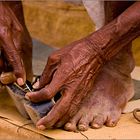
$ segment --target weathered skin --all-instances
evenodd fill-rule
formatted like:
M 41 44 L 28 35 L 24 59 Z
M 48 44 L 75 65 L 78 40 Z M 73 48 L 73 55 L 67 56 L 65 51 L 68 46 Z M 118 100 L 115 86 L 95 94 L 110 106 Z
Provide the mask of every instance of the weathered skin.
M 75 130 L 76 125 L 79 120 L 79 116 L 83 118 L 77 127 L 81 130 L 86 130 L 91 121 L 92 126 L 96 128 L 101 127 L 105 122 L 109 126 L 114 126 L 118 120 L 121 112 L 126 103 L 131 96 L 130 92 L 132 93 L 131 87 L 131 79 L 129 75 L 133 68 L 133 62 L 126 63 L 133 58 L 130 57 L 131 52 L 128 44 L 134 39 L 140 35 L 140 14 L 139 10 L 140 6 L 140 2 L 136 2 L 115 19 L 96 32 L 81 40 L 77 41 L 66 47 L 52 54 L 49 59 L 45 69 L 40 80 L 38 88 L 42 88 L 36 92 L 32 92 L 27 94 L 27 98 L 35 102 L 51 99 L 58 91 L 62 91 L 62 97 L 58 100 L 56 104 L 50 112 L 37 123 L 37 128 L 42 129 L 49 128 L 55 126 L 60 127 L 69 120 L 71 123 L 66 124 L 65 129 L 70 130 Z M 124 56 L 123 61 L 120 60 L 122 54 L 118 54 L 118 58 L 113 59 L 114 56 L 123 49 L 127 52 Z M 95 77 L 101 72 L 97 80 L 95 82 Z M 124 70 L 124 65 L 122 68 L 122 63 L 128 68 Z M 81 116 L 76 114 L 77 112 L 82 114 Z M 94 80 L 96 86 L 93 88 Z M 130 58 L 125 61 L 125 57 Z M 106 63 L 106 67 L 102 66 Z M 115 72 L 114 68 L 118 68 Z M 111 60 L 110 63 L 106 61 Z M 72 122 L 73 127 L 70 126 Z M 112 60 L 115 61 L 111 64 Z M 94 118 L 99 115 L 96 119 Z M 110 68 L 105 68 L 108 66 Z M 130 90 L 128 88 L 130 85 Z M 103 85 L 103 88 L 100 86 Z M 85 116 L 87 117 L 85 120 Z
M 17 81 L 19 85 L 23 85 L 26 78 L 26 76 L 28 80 L 31 80 L 32 78 L 32 42 L 29 34 L 26 28 L 24 20 L 22 6 L 21 2 L 0 2 L 0 44 L 2 52 L 4 55 L 4 56 L 8 61 L 13 68 L 13 70 L 17 78 Z M 4 62 L 5 64 L 5 60 L 3 60 Z M 27 76 L 26 74 L 27 72 Z
M 125 46 L 117 55 L 113 57 L 111 61 L 108 62 L 104 65 L 102 70 L 99 75 L 96 79 L 94 84 L 93 89 L 86 99 L 84 99 L 77 114 L 72 118 L 69 121 L 65 126 L 65 129 L 71 131 L 75 131 L 78 129 L 82 131 L 83 131 L 87 130 L 90 125 L 93 128 L 100 128 L 104 125 L 112 127 L 116 125 L 120 117 L 122 110 L 126 104 L 129 99 L 133 96 L 134 92 L 134 90 L 132 80 L 130 74 L 134 67 L 134 61 L 131 49 L 131 43 Z M 128 1 L 118 2 L 111 1 L 109 2 L 105 2 L 106 25 L 108 23 L 118 16 L 134 2 L 126 2 Z M 61 126 L 66 122 L 64 119 L 60 119 L 62 120 L 56 125 L 57 127 Z

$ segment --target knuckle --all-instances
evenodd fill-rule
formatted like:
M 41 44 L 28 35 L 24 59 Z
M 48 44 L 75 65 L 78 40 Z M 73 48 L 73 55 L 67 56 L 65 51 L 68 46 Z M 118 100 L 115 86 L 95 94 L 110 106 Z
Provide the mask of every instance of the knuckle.
M 17 31 L 21 33 L 23 32 L 23 28 L 22 27 L 18 27 L 20 28 L 17 28 Z
M 46 97 L 48 100 L 52 99 L 52 96 L 51 95 L 47 93 L 46 96 Z
M 52 54 L 48 57 L 48 61 L 51 63 L 54 63 L 55 62 L 59 59 L 57 54 Z
M 49 57 L 50 60 L 52 60 L 56 59 L 57 55 L 54 53 L 52 53 Z
M 15 33 L 16 33 L 20 36 L 19 37 L 23 38 L 21 37 L 25 37 L 24 34 L 24 29 L 23 31 L 22 27 L 18 27 L 20 28 L 16 28 Z
M 0 35 L 3 37 L 7 36 L 8 34 L 9 36 L 10 31 L 9 27 L 5 26 L 1 26 L 0 29 Z
M 52 56 L 51 55 L 48 57 L 48 61 L 51 61 L 52 60 Z
M 50 91 L 47 89 L 46 88 L 44 92 L 45 94 L 45 98 L 49 100 L 52 99 L 52 95 Z

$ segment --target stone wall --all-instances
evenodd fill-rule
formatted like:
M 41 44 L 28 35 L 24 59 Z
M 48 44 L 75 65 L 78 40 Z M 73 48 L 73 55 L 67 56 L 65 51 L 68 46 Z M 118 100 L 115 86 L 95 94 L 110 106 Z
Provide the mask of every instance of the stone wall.
M 81 38 L 85 36 L 94 31 L 94 24 L 90 19 L 86 11 L 83 6 L 79 4 L 69 3 L 67 1 L 66 5 L 63 1 L 49 0 L 44 1 L 46 2 L 23 2 L 25 15 L 26 23 L 31 34 L 35 38 L 52 46 L 58 47 L 62 47 L 68 44 L 73 41 Z

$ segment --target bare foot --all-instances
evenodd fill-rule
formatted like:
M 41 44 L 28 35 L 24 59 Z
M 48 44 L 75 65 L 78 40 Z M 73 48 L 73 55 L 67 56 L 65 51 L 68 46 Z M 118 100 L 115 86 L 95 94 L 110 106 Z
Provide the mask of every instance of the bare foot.
M 119 119 L 123 109 L 128 101 L 133 95 L 134 93 L 133 86 L 130 74 L 134 67 L 134 62 L 132 56 L 131 51 L 127 49 L 125 49 L 120 52 L 112 61 L 106 64 L 101 72 L 97 78 L 93 89 L 91 93 L 85 98 L 79 110 L 75 116 L 70 119 L 68 123 L 65 124 L 65 129 L 69 131 L 75 131 L 78 129 L 77 128 L 82 131 L 88 130 L 89 126 L 93 128 L 101 128 L 104 124 L 111 127 L 116 125 Z

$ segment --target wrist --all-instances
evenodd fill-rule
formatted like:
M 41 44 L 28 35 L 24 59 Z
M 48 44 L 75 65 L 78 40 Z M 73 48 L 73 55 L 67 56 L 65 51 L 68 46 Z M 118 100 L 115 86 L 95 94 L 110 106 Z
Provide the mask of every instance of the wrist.
M 138 12 L 140 7 L 140 2 L 136 2 L 129 8 L 118 17 L 108 24 L 103 27 L 99 30 L 92 34 L 87 37 L 88 41 L 89 39 L 92 45 L 93 49 L 93 51 L 95 46 L 98 47 L 100 53 L 101 51 L 104 56 L 104 60 L 108 60 L 115 55 L 126 45 L 134 39 L 140 35 L 140 12 Z

